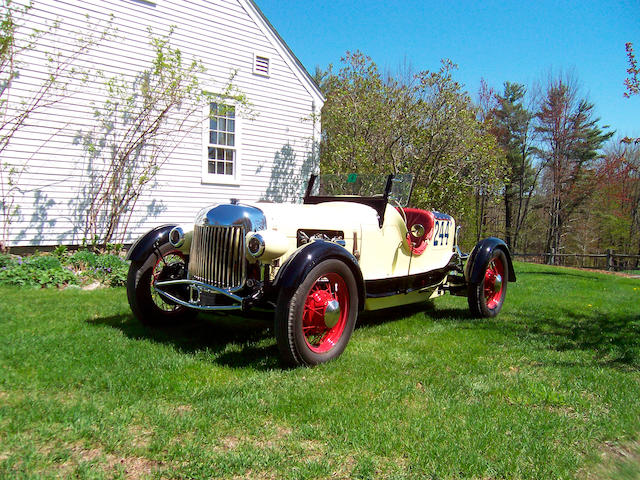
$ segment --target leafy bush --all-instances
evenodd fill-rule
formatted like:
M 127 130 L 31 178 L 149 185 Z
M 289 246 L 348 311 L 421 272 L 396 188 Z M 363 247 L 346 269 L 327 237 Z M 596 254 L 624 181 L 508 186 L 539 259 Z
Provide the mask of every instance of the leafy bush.
M 19 257 L 17 257 L 17 258 L 13 256 L 8 254 L 4 254 L 0 253 L 0 268 L 8 267 L 17 264 L 19 258 L 21 262 L 21 258 Z
M 85 271 L 83 275 L 109 285 L 112 286 L 124 286 L 126 282 L 128 270 L 128 263 L 118 255 L 110 254 L 102 254 L 104 255 L 97 256 L 95 264 L 92 268 Z
M 83 269 L 91 267 L 95 267 L 98 261 L 98 256 L 93 252 L 86 250 L 79 250 L 72 255 L 69 259 L 70 262 L 74 267 Z
M 0 268 L 0 284 L 23 286 L 39 286 L 43 287 L 54 286 L 59 286 L 78 283 L 78 279 L 72 270 L 62 266 L 60 262 L 57 258 L 49 256 L 35 256 L 21 262 L 19 261 L 12 265 Z
M 23 263 L 23 265 L 37 269 L 43 270 L 52 269 L 59 269 L 63 267 L 60 261 L 57 257 L 49 255 L 35 255 L 27 258 Z
M 38 254 L 23 258 L 4 254 L 0 255 L 0 284 L 11 285 L 41 287 L 60 286 L 91 283 L 96 281 L 108 286 L 122 286 L 126 285 L 128 270 L 128 263 L 118 255 L 112 254 L 97 254 L 84 249 L 69 255 L 65 249 L 59 247 L 50 255 L 42 255 Z

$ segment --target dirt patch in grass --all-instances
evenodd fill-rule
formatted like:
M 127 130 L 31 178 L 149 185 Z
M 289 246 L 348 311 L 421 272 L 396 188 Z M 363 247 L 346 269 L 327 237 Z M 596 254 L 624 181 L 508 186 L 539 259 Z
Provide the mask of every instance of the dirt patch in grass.
M 100 468 L 107 473 L 118 471 L 122 471 L 127 479 L 135 480 L 150 477 L 162 467 L 165 463 L 138 456 L 118 456 L 110 453 L 106 453 L 100 448 L 88 448 L 79 444 L 75 444 L 69 447 L 70 453 L 70 458 L 66 461 L 57 467 L 63 479 L 68 477 L 79 464 L 86 463 L 95 463 L 97 468 Z
M 188 413 L 193 411 L 193 407 L 192 406 L 188 404 L 183 404 L 185 405 L 178 405 L 175 407 L 175 411 L 179 414 L 183 414 Z
M 624 479 L 629 480 L 640 479 L 640 439 L 622 444 L 608 441 L 602 444 L 600 454 L 602 463 L 590 471 L 585 471 L 579 472 L 576 478 L 584 478 L 587 480 L 620 480 Z
M 154 431 L 139 425 L 132 425 L 127 428 L 131 436 L 131 443 L 134 447 L 142 449 L 147 448 L 150 444 L 154 433 Z

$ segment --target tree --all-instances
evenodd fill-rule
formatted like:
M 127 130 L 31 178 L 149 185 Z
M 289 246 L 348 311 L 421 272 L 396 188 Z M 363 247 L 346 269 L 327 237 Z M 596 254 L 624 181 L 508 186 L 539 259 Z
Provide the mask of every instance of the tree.
M 625 44 L 629 65 L 627 72 L 629 75 L 624 82 L 626 90 L 624 96 L 628 98 L 629 96 L 640 94 L 640 73 L 633 49 L 633 44 L 629 42 Z
M 323 133 L 320 148 L 321 166 L 326 173 L 341 171 L 380 171 L 394 163 L 392 150 L 397 144 L 401 135 L 398 118 L 402 116 L 399 93 L 393 86 L 385 83 L 376 65 L 371 59 L 360 52 L 348 53 L 341 60 L 344 65 L 337 73 L 333 73 L 331 66 L 325 75 L 316 72 L 316 78 L 321 79 L 326 101 L 322 110 L 322 127 Z
M 501 179 L 497 148 L 493 137 L 476 117 L 476 108 L 460 84 L 453 79 L 454 64 L 445 60 L 439 70 L 434 72 L 425 71 L 412 75 L 388 76 L 384 79 L 374 62 L 362 53 L 347 54 L 339 71 L 322 77 L 327 100 L 322 111 L 321 169 L 325 172 L 364 171 L 384 173 L 413 173 L 415 184 L 411 193 L 412 203 L 418 206 L 437 206 L 441 208 L 463 208 L 463 197 L 478 184 L 492 189 Z
M 170 40 L 173 29 L 165 36 L 156 36 L 149 30 L 150 43 L 153 53 L 149 68 L 141 72 L 133 82 L 122 76 L 106 78 L 104 84 L 107 101 L 95 107 L 94 113 L 97 123 L 92 131 L 80 135 L 87 157 L 87 183 L 84 194 L 87 200 L 84 210 L 85 226 L 85 238 L 96 244 L 105 245 L 111 242 L 119 235 L 122 243 L 130 219 L 139 198 L 156 177 L 159 170 L 182 140 L 205 119 L 199 113 L 209 102 L 221 102 L 220 108 L 226 109 L 226 103 L 235 102 L 240 106 L 248 106 L 245 96 L 232 85 L 234 73 L 230 76 L 228 84 L 218 93 L 204 91 L 198 77 L 206 72 L 202 63 L 194 59 L 185 61 L 180 50 L 171 46 Z
M 549 263 L 556 261 L 552 255 L 561 249 L 567 222 L 576 209 L 589 197 L 593 183 L 589 170 L 595 160 L 600 157 L 599 151 L 605 141 L 611 137 L 614 132 L 607 132 L 598 126 L 599 118 L 594 118 L 593 105 L 585 99 L 579 99 L 575 82 L 559 77 L 549 81 L 546 91 L 546 95 L 536 116 L 537 124 L 535 129 L 540 135 L 540 147 L 536 150 L 544 164 L 543 178 L 548 217 L 548 222 L 545 252 L 549 254 Z
M 501 95 L 496 95 L 498 106 L 492 112 L 493 126 L 492 130 L 505 154 L 507 166 L 507 173 L 503 195 L 505 231 L 505 241 L 512 250 L 517 250 L 518 238 L 527 216 L 532 195 L 541 169 L 534 169 L 532 164 L 531 145 L 532 122 L 533 114 L 524 107 L 523 102 L 526 92 L 526 87 L 521 84 L 505 82 L 504 91 Z

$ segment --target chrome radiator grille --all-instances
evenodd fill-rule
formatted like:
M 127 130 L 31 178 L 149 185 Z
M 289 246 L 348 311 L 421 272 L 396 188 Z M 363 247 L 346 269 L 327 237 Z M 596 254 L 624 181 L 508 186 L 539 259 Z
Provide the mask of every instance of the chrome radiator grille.
M 246 281 L 245 254 L 245 232 L 242 226 L 196 226 L 193 233 L 188 270 L 190 278 L 204 282 L 219 288 L 234 290 L 242 287 Z

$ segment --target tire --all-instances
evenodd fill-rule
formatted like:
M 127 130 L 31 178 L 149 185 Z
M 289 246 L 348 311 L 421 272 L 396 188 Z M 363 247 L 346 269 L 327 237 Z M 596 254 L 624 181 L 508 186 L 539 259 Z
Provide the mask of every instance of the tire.
M 275 315 L 275 331 L 278 347 L 284 364 L 292 366 L 311 366 L 330 361 L 340 356 L 346 347 L 355 326 L 358 310 L 358 294 L 356 280 L 350 268 L 340 260 L 330 259 L 322 262 L 312 269 L 290 297 L 284 291 L 279 294 Z
M 495 317 L 500 311 L 505 299 L 509 277 L 508 260 L 503 250 L 499 249 L 495 249 L 491 257 L 484 267 L 484 274 L 481 281 L 478 283 L 471 282 L 468 287 L 468 301 L 470 309 L 473 315 L 477 317 L 488 318 Z
M 185 278 L 186 266 L 186 258 L 183 253 L 168 244 L 164 244 L 159 248 L 162 258 L 155 251 L 143 261 L 132 261 L 129 269 L 127 281 L 127 297 L 134 316 L 143 324 L 149 326 L 163 326 L 185 322 L 195 317 L 197 312 L 188 308 L 171 302 L 157 293 L 152 285 L 153 281 L 173 279 Z

